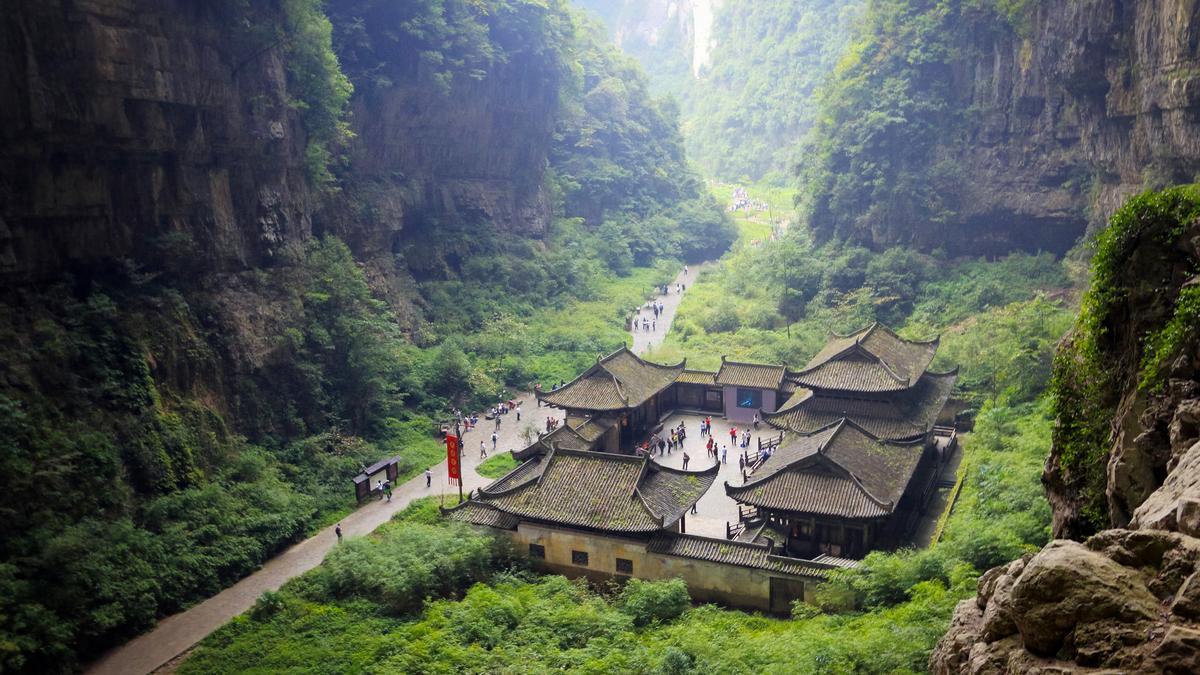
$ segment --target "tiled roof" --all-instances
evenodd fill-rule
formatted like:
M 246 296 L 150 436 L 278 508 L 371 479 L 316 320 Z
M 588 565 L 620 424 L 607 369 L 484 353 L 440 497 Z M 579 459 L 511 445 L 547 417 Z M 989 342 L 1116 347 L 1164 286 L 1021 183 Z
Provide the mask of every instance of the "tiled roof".
M 696 384 L 711 385 L 715 384 L 716 373 L 707 371 L 689 370 L 684 370 L 676 380 L 679 383 Z
M 747 387 L 774 390 L 779 389 L 786 371 L 785 367 L 781 365 L 772 365 L 745 363 L 725 360 L 723 356 L 721 367 L 717 373 L 715 380 L 719 385 Z
M 565 525 L 621 532 L 651 532 L 676 521 L 716 480 L 717 466 L 701 472 L 687 472 L 658 466 L 645 457 L 574 451 L 555 448 L 544 457 L 523 464 L 510 474 L 481 490 L 473 500 L 519 518 L 551 522 Z
M 368 480 L 370 476 L 383 469 L 390 464 L 399 462 L 401 456 L 396 456 L 380 460 L 367 467 L 359 474 L 353 478 L 353 482 L 357 484 Z
M 589 441 L 568 424 L 564 423 L 552 431 L 542 435 L 525 448 L 513 452 L 513 457 L 519 461 L 538 455 L 544 455 L 553 447 L 577 450 L 592 450 L 593 441 Z
M 555 390 L 540 393 L 539 398 L 550 405 L 571 409 L 599 411 L 611 411 L 635 408 L 674 382 L 684 370 L 684 363 L 668 366 L 651 363 L 640 359 L 625 347 L 603 358 L 574 380 Z
M 779 510 L 849 518 L 872 518 L 886 516 L 892 510 L 872 500 L 854 481 L 831 471 L 819 474 L 815 468 L 804 471 L 787 471 L 746 489 L 730 489 L 730 496 L 742 503 Z
M 735 565 L 804 576 L 823 577 L 832 566 L 770 554 L 764 545 L 669 532 L 661 532 L 653 537 L 647 546 L 647 552 L 724 564 Z
M 790 374 L 790 379 L 805 387 L 865 392 L 886 392 L 906 389 L 917 382 L 932 360 L 938 348 L 938 340 L 919 342 L 905 340 L 883 325 L 877 323 L 850 335 L 833 335 L 823 349 L 800 371 Z
M 643 480 L 638 489 L 639 495 L 652 512 L 663 517 L 665 523 L 674 523 L 709 489 L 715 480 L 719 468 L 716 464 L 708 470 L 702 473 L 684 471 L 655 464 L 653 469 Z
M 589 443 L 593 443 L 616 424 L 617 420 L 611 417 L 604 416 L 602 417 L 593 417 L 588 419 L 573 429 L 581 438 Z M 579 448 L 582 449 L 591 449 L 589 448 Z
M 452 520 L 471 524 L 511 530 L 517 527 L 519 519 L 490 506 L 472 501 L 468 501 L 443 512 L 446 517 Z
M 488 485 L 482 489 L 490 493 L 499 493 L 514 489 L 539 478 L 546 465 L 542 455 L 537 455 L 521 463 L 511 471 Z
M 750 475 L 748 482 L 741 486 L 726 485 L 727 494 L 741 502 L 773 509 L 854 518 L 873 518 L 891 513 L 907 487 L 923 452 L 923 444 L 879 441 L 856 425 L 844 420 L 835 425 L 806 436 L 797 436 L 782 445 Z
M 849 419 L 877 438 L 895 440 L 910 439 L 922 436 L 932 428 L 951 393 L 956 379 L 956 372 L 941 374 L 927 373 L 921 377 L 917 384 L 907 390 L 890 394 L 886 399 L 869 400 L 832 396 L 822 393 L 803 395 L 807 390 L 800 390 L 775 412 L 764 414 L 764 420 L 774 427 L 805 434 L 824 428 L 843 418 Z
M 861 567 L 861 561 L 845 558 L 836 557 L 822 554 L 812 560 L 813 562 L 837 567 L 853 569 Z

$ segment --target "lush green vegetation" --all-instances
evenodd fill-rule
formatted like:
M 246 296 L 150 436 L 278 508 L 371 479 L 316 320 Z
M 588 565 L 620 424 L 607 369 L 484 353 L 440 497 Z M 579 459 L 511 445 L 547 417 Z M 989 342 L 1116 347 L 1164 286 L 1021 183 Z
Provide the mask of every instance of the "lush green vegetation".
M 351 134 L 345 115 L 353 88 L 350 81 L 342 71 L 332 45 L 332 25 L 323 10 L 324 0 L 284 0 L 282 4 L 284 19 L 282 30 L 289 80 L 289 91 L 296 93 L 292 104 L 299 109 L 309 136 L 305 154 L 306 164 L 310 179 L 317 185 L 331 187 L 334 181 L 330 168 L 335 151 Z
M 1177 244 L 1200 215 L 1200 190 L 1194 185 L 1157 192 L 1147 192 L 1128 201 L 1113 217 L 1109 225 L 1097 239 L 1090 284 L 1069 342 L 1054 359 L 1053 390 L 1057 420 L 1054 441 L 1064 482 L 1079 493 L 1084 521 L 1097 530 L 1109 527 L 1105 471 L 1112 417 L 1127 383 L 1136 382 L 1144 389 L 1154 389 L 1163 382 L 1167 365 L 1194 336 L 1197 312 L 1195 289 L 1177 290 L 1171 271 L 1196 273 L 1200 264 Z M 1117 358 L 1132 344 L 1138 347 L 1140 356 L 1132 359 Z M 1131 306 L 1130 297 L 1136 292 L 1141 306 Z
M 1052 404 L 1044 393 L 1054 344 L 1070 323 L 1074 270 L 1048 256 L 1016 255 L 998 262 L 952 261 L 903 251 L 880 255 L 839 248 L 814 249 L 796 232 L 774 242 L 762 240 L 762 222 L 743 218 L 743 239 L 715 270 L 692 285 L 666 349 L 693 359 L 712 358 L 714 348 L 739 347 L 738 356 L 772 360 L 794 354 L 801 361 L 817 349 L 830 325 L 849 330 L 872 318 L 887 319 L 914 336 L 943 331 L 941 365 L 961 364 L 962 396 L 976 406 L 973 431 L 962 436 L 964 487 L 939 543 L 928 550 L 870 554 L 860 570 L 839 575 L 823 588 L 817 606 L 798 604 L 789 622 L 706 606 L 685 608 L 678 582 L 636 583 L 620 588 L 591 588 L 561 579 L 504 570 L 454 594 L 399 608 L 372 592 L 341 598 L 309 593 L 305 578 L 284 589 L 281 611 L 268 617 L 244 616 L 206 641 L 186 667 L 191 672 L 229 672 L 250 661 L 272 668 L 308 671 L 316 658 L 348 670 L 379 668 L 421 672 L 505 672 L 511 670 L 598 672 L 872 672 L 921 672 L 957 601 L 973 592 L 975 575 L 1047 542 L 1051 515 L 1038 481 L 1052 432 Z M 740 324 L 750 316 L 775 314 L 790 296 L 763 283 L 781 256 L 800 268 L 824 261 L 789 336 L 786 321 Z M 707 330 L 706 303 L 728 298 L 739 325 L 731 330 Z M 421 506 L 423 522 L 434 522 L 430 506 Z M 327 645 L 354 645 L 333 651 Z
M 348 478 L 381 456 L 400 454 L 406 478 L 443 457 L 433 426 L 452 406 L 475 410 L 536 380 L 566 379 L 625 340 L 624 316 L 685 261 L 721 251 L 733 238 L 733 228 L 687 170 L 671 107 L 648 99 L 643 78 L 614 49 L 593 38 L 594 29 L 559 3 L 518 0 L 355 3 L 376 12 L 366 28 L 339 14 L 333 28 L 317 0 L 286 0 L 279 10 L 231 0 L 218 8 L 231 19 L 230 37 L 249 60 L 275 49 L 284 53 L 290 95 L 308 134 L 309 168 L 318 184 L 347 178 L 336 157 L 347 133 L 345 113 L 351 90 L 388 86 L 388 74 L 410 72 L 430 96 L 449 96 L 515 58 L 553 87 L 556 126 L 543 141 L 553 148 L 546 191 L 554 196 L 555 224 L 542 240 L 511 236 L 479 223 L 416 221 L 453 246 L 430 257 L 399 251 L 397 262 L 420 274 L 411 299 L 423 316 L 401 323 L 345 244 L 330 235 L 285 253 L 272 268 L 214 276 L 190 236 L 173 232 L 151 242 L 160 263 L 145 269 L 122 263 L 38 290 L 12 290 L 0 302 L 0 469 L 0 670 L 62 671 L 243 576 L 285 546 L 355 507 Z M 385 35 L 390 52 L 351 41 L 369 27 Z M 541 181 L 543 166 L 530 166 L 529 175 Z
M 674 97 L 679 103 L 688 154 L 705 175 L 731 181 L 763 181 L 779 185 L 790 184 L 799 144 L 817 114 L 812 93 L 834 69 L 850 39 L 851 29 L 866 2 L 822 0 L 728 0 L 714 10 L 713 42 L 707 66 L 694 75 L 691 61 L 693 54 L 692 36 L 684 21 L 666 20 L 645 4 L 582 0 L 581 4 L 603 19 L 613 32 L 622 31 L 622 47 L 642 63 L 655 90 Z M 646 22 L 657 26 L 652 40 L 644 36 Z
M 941 562 L 913 554 L 895 558 L 891 565 L 875 564 L 870 574 L 848 578 L 839 588 L 863 597 L 868 610 L 856 615 L 824 614 L 812 606 L 798 605 L 794 621 L 774 619 L 706 606 L 690 608 L 683 582 L 672 580 L 593 588 L 558 577 L 537 577 L 513 568 L 513 562 L 486 537 L 452 524 L 429 525 L 433 503 L 429 500 L 415 505 L 367 540 L 352 540 L 334 552 L 321 567 L 261 599 L 256 608 L 207 638 L 183 666 L 182 673 L 242 672 L 252 662 L 255 668 L 304 672 L 402 671 L 407 672 L 598 672 L 679 673 L 712 670 L 716 672 L 920 672 L 924 666 L 928 648 L 956 600 L 971 591 L 973 575 L 963 566 L 945 570 Z
M 815 90 L 832 72 L 849 42 L 851 30 L 865 3 L 834 0 L 737 0 L 723 4 L 717 11 L 713 31 L 717 38 L 710 57 L 712 66 L 691 82 L 683 98 L 684 130 L 689 154 L 707 174 L 728 180 L 759 181 L 790 185 L 794 166 L 800 160 L 798 145 L 816 118 Z

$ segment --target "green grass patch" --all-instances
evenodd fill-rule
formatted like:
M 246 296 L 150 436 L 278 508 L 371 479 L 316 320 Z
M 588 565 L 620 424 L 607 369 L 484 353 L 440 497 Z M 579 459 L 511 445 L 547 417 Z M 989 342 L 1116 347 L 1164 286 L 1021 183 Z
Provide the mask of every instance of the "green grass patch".
M 478 474 L 487 478 L 497 479 L 513 470 L 517 465 L 517 463 L 510 453 L 505 452 L 490 457 L 479 465 L 475 470 Z

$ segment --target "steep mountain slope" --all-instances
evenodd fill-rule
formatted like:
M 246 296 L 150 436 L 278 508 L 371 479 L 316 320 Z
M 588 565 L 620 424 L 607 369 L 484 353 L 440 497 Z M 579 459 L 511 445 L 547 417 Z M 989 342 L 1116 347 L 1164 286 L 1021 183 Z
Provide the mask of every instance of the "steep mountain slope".
M 642 62 L 657 90 L 671 94 L 679 101 L 688 153 L 706 175 L 729 181 L 766 180 L 780 185 L 790 183 L 799 143 L 816 119 L 814 91 L 830 75 L 848 43 L 852 27 L 865 2 L 855 1 L 803 0 L 796 2 L 749 0 L 671 3 L 637 0 L 614 2 L 592 0 L 579 2 L 605 19 L 618 45 Z
M 1098 229 L 1124 199 L 1138 191 L 1193 180 L 1200 168 L 1197 119 L 1200 96 L 1200 7 L 1184 0 L 1119 1 L 1115 0 L 997 2 L 910 0 L 874 0 L 867 11 L 862 31 L 826 92 L 821 121 L 807 147 L 812 162 L 803 165 L 804 204 L 810 224 L 819 233 L 879 247 L 901 244 L 968 254 L 999 254 L 1016 249 L 1066 252 L 1087 229 Z
M 429 438 L 430 416 L 517 382 L 478 376 L 470 351 L 442 340 L 448 332 L 478 330 L 480 318 L 588 293 L 601 268 L 653 263 L 659 256 L 700 257 L 729 244 L 724 222 L 687 171 L 671 110 L 648 98 L 644 79 L 561 2 L 506 0 L 401 3 L 367 0 L 245 2 L 241 0 L 17 1 L 0 27 L 0 78 L 8 95 L 0 119 L 0 515 L 0 670 L 40 672 L 72 669 L 80 658 L 145 628 L 158 616 L 229 584 L 313 526 L 352 506 L 345 482 L 361 465 L 401 447 L 412 470 Z M 657 229 L 656 247 L 632 249 L 628 235 L 648 221 Z M 603 230 L 612 262 L 590 248 Z
M 1054 540 L 1041 551 L 989 571 L 980 578 L 978 596 L 959 604 L 949 631 L 932 657 L 934 672 L 1056 672 L 1077 667 L 1104 668 L 1135 672 L 1195 672 L 1200 666 L 1200 595 L 1200 342 L 1200 188 L 1193 186 L 1138 196 L 1120 209 L 1101 238 L 1093 265 L 1092 283 L 1074 330 L 1058 350 L 1053 383 L 1057 423 L 1044 477 L 1054 514 Z

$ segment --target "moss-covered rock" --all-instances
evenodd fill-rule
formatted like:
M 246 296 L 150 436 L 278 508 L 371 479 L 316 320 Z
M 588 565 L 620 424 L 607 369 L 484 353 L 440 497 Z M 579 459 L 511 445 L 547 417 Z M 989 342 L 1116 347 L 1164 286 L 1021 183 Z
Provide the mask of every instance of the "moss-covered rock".
M 1158 192 L 1147 192 L 1128 201 L 1098 238 L 1092 269 L 1092 282 L 1074 329 L 1061 346 L 1056 358 L 1052 383 L 1057 419 L 1053 447 L 1044 478 L 1055 513 L 1055 536 L 1077 538 L 1110 526 L 1125 526 L 1132 512 L 1166 477 L 1169 463 L 1177 453 L 1169 430 L 1173 413 L 1182 401 L 1191 398 L 1198 375 L 1196 353 L 1198 342 L 1196 318 L 1200 305 L 1193 283 L 1200 268 L 1200 186 L 1186 186 Z

